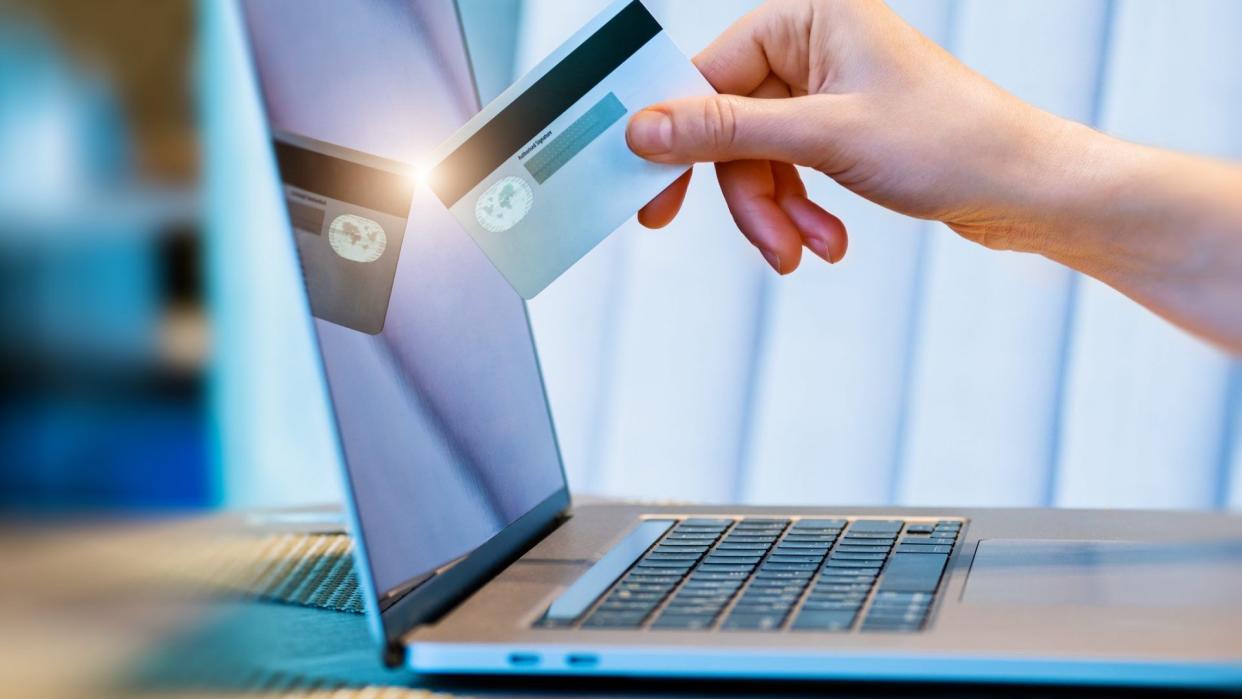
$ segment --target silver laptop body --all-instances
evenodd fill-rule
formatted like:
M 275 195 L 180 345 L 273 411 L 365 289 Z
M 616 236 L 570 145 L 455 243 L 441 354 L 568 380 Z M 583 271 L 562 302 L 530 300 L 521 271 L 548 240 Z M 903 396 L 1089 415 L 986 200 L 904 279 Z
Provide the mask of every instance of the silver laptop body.
M 524 304 L 437 201 L 410 178 L 410 165 L 468 118 L 478 107 L 457 9 L 450 0 L 332 2 L 328 0 L 242 0 L 240 7 L 269 122 L 276 162 L 335 416 L 367 613 L 388 665 L 405 664 L 422 673 L 1019 682 L 1242 687 L 1242 519 L 1216 513 L 979 509 L 571 506 Z

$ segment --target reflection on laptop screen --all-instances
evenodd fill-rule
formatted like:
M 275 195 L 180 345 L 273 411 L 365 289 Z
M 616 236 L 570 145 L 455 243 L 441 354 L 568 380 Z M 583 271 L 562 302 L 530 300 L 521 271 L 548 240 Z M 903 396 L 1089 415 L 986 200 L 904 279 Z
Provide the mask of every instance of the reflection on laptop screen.
M 413 183 L 411 166 L 477 110 L 469 70 L 452 0 L 432 2 L 253 0 L 242 5 L 275 144 L 276 157 L 321 351 L 377 597 L 382 601 L 444 564 L 465 555 L 562 488 L 564 482 L 523 302 L 433 195 Z

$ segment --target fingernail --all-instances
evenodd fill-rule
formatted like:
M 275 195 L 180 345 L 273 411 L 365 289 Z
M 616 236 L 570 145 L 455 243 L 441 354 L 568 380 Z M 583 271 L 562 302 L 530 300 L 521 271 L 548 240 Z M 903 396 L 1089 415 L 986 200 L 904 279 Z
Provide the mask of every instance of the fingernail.
M 627 139 L 631 148 L 641 155 L 655 155 L 665 153 L 672 149 L 672 127 L 671 118 L 663 112 L 648 109 L 638 112 L 630 121 L 627 131 Z
M 775 271 L 779 274 L 781 274 L 780 257 L 774 252 L 763 250 L 762 253 L 764 258 Z
M 831 264 L 833 263 L 829 249 L 825 241 L 817 238 L 812 238 L 807 241 L 807 246 L 820 257 L 827 262 Z

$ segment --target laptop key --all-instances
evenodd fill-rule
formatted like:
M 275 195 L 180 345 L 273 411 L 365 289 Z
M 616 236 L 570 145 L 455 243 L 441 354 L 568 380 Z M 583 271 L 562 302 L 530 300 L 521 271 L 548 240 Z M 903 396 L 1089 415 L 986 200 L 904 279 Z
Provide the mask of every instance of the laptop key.
M 707 551 L 711 548 L 709 544 L 694 542 L 664 542 L 653 549 L 651 553 L 702 553 Z
M 754 569 L 754 565 L 744 564 L 711 564 L 705 563 L 696 568 L 696 573 L 730 573 L 737 572 L 748 573 Z
M 644 615 L 651 612 L 656 606 L 658 602 L 631 602 L 607 601 L 601 604 L 597 611 L 604 613 L 635 613 L 642 612 Z
M 740 600 L 732 610 L 732 614 L 736 615 L 743 614 L 777 614 L 786 615 L 793 606 L 797 599 L 789 601 L 774 600 L 770 601 Z
M 671 591 L 675 584 L 656 584 L 627 582 L 623 582 L 617 588 L 618 592 L 622 590 L 634 593 L 654 593 Z
M 830 543 L 815 541 L 791 541 L 787 539 L 779 543 L 774 550 L 780 551 L 781 550 L 792 552 L 814 551 L 819 552 L 826 551 L 832 547 Z
M 761 581 L 755 580 L 747 589 L 746 595 L 757 595 L 761 596 L 772 595 L 800 595 L 806 587 L 805 581 L 793 581 L 793 584 L 777 585 L 759 585 Z M 791 581 L 775 581 L 765 580 L 764 582 L 768 583 L 777 582 L 786 583 Z
M 647 558 L 640 561 L 636 566 L 637 569 L 659 569 L 663 568 L 678 569 L 689 569 L 691 565 L 681 560 L 669 560 L 651 559 Z
M 696 572 L 685 583 L 683 589 L 692 589 L 696 588 L 713 589 L 735 589 L 742 584 L 743 579 L 734 577 L 726 578 L 720 578 L 716 576 L 703 577 Z
M 771 548 L 771 544 L 759 543 L 732 542 L 726 541 L 718 545 L 714 550 L 715 552 L 728 551 L 758 551 L 763 552 Z
M 719 572 L 736 570 L 753 571 L 759 562 L 758 560 L 744 559 L 717 559 L 704 561 L 696 570 L 706 572 Z
M 794 555 L 778 553 L 775 552 L 768 557 L 768 563 L 818 563 L 823 560 L 823 556 L 801 555 Z
M 704 560 L 704 565 L 747 565 L 752 566 L 758 563 L 763 557 L 756 555 L 745 555 L 747 556 L 713 554 Z
M 764 563 L 762 570 L 767 571 L 789 571 L 816 572 L 819 568 L 818 562 L 812 563 L 798 563 L 774 562 L 770 561 Z
M 876 547 L 891 548 L 896 542 L 896 538 L 866 538 L 868 537 L 852 538 L 846 537 L 839 540 L 839 546 L 848 547 Z
M 710 628 L 715 617 L 701 616 L 696 615 L 684 616 L 663 615 L 653 623 L 650 628 L 668 630 L 674 629 L 687 630 L 704 630 Z
M 899 532 L 904 525 L 904 521 L 900 520 L 870 520 L 860 519 L 853 522 L 849 528 L 849 532 Z
M 869 591 L 873 586 L 873 581 L 869 580 L 861 581 L 832 581 L 828 582 L 818 581 L 812 588 L 813 592 L 825 593 L 844 592 Z
M 874 583 L 878 570 L 866 571 L 872 575 L 845 575 L 841 576 L 831 575 L 822 575 L 817 578 L 815 582 L 816 589 L 836 589 L 859 588 L 870 588 Z
M 674 577 L 670 576 L 650 577 L 638 575 L 628 575 L 617 586 L 617 590 L 624 590 L 633 589 L 633 586 L 640 585 L 650 585 L 654 591 L 657 586 L 664 590 L 671 590 L 682 580 L 682 576 Z
M 871 585 L 831 585 L 829 586 L 817 585 L 811 589 L 811 593 L 820 593 L 820 595 L 830 595 L 830 593 L 840 593 L 855 592 L 864 595 L 871 590 Z
M 763 607 L 779 608 L 786 609 L 791 608 L 798 600 L 798 596 L 784 596 L 780 597 L 761 598 L 744 597 L 736 603 L 735 612 L 744 608 Z
M 724 528 L 714 527 L 678 527 L 671 533 L 678 534 L 705 534 L 718 535 L 724 531 Z
M 700 611 L 719 610 L 723 605 L 731 596 L 710 597 L 694 596 L 685 596 L 677 595 L 670 599 L 667 605 L 667 609 L 697 610 Z
M 786 615 L 782 613 L 760 614 L 740 614 L 732 613 L 725 621 L 721 628 L 735 630 L 770 630 L 779 629 Z
M 825 566 L 835 569 L 862 569 L 871 568 L 878 569 L 883 566 L 884 560 L 878 560 L 871 561 L 865 560 L 844 560 L 833 557 L 826 562 Z
M 829 519 L 807 518 L 801 518 L 794 524 L 795 528 L 844 528 L 848 521 L 844 519 Z
M 934 595 L 927 593 L 903 592 L 881 591 L 876 594 L 876 603 L 895 602 L 923 602 L 930 603 Z
M 692 578 L 696 580 L 744 580 L 751 574 L 749 569 L 744 570 L 724 572 L 705 572 L 701 570 L 696 570 Z
M 732 599 L 728 596 L 715 598 L 677 598 L 671 601 L 665 609 L 665 613 L 687 614 L 692 613 L 717 613 Z
M 606 602 L 616 601 L 621 602 L 644 602 L 657 603 L 666 597 L 668 593 L 637 593 L 623 590 L 611 593 L 606 599 Z
M 590 615 L 584 623 L 585 626 L 634 627 L 640 625 L 647 615 L 645 612 L 604 612 L 597 611 Z
M 878 625 L 882 624 L 903 625 L 907 625 L 922 624 L 926 616 L 925 612 L 918 612 L 903 614 L 878 614 L 870 612 L 864 620 L 864 625 Z
M 890 621 L 913 622 L 921 622 L 927 615 L 928 611 L 927 607 L 896 608 L 873 608 L 868 611 L 868 620 L 877 621 L 885 620 Z
M 901 541 L 899 545 L 935 546 L 939 545 L 952 546 L 956 543 L 956 538 L 934 537 L 927 537 L 911 538 L 907 537 Z
M 864 584 L 868 585 L 873 584 L 878 577 L 880 571 L 879 567 L 869 568 L 858 568 L 828 567 L 827 561 L 821 573 L 815 580 L 820 584 Z
M 739 548 L 718 548 L 711 551 L 708 557 L 719 557 L 748 558 L 752 557 L 757 558 L 765 554 L 765 549 Z
M 734 523 L 735 520 L 727 518 L 689 518 L 682 521 L 680 526 L 695 526 L 725 528 Z
M 757 589 L 749 588 L 740 599 L 745 600 L 760 600 L 764 601 L 785 600 L 795 600 L 800 596 L 801 590 L 796 588 L 792 589 L 778 588 L 774 589 L 770 588 L 761 588 Z
M 875 553 L 886 554 L 891 548 L 885 545 L 871 545 L 843 544 L 836 547 L 836 553 Z
M 733 590 L 713 591 L 702 590 L 688 591 L 683 591 L 678 592 L 670 603 L 675 602 L 681 604 L 722 604 L 733 598 L 737 592 Z
M 772 570 L 765 567 L 758 570 L 755 574 L 757 579 L 790 580 L 807 580 L 813 575 L 813 571 L 801 570 Z
M 790 628 L 800 630 L 842 630 L 850 627 L 857 615 L 855 611 L 843 610 L 833 611 L 802 611 L 795 618 Z
M 847 552 L 837 551 L 832 554 L 832 560 L 849 560 L 872 561 L 884 561 L 888 555 L 884 553 L 864 553 L 848 551 Z
M 922 545 L 900 544 L 896 550 L 899 553 L 915 553 L 938 554 L 947 554 L 951 552 L 952 547 L 947 545 Z
M 880 591 L 917 592 L 934 592 L 937 588 L 948 558 L 948 554 L 928 554 L 894 553 L 880 582 Z
M 737 587 L 683 587 L 676 593 L 680 596 L 709 598 L 712 597 L 730 597 L 737 591 Z
M 808 611 L 845 611 L 856 612 L 862 605 L 862 601 L 852 602 L 841 602 L 810 600 L 803 603 L 802 609 Z
M 647 561 L 654 560 L 693 561 L 697 561 L 701 557 L 699 554 L 691 552 L 662 552 L 654 551 L 642 559 Z
M 822 601 L 860 601 L 866 598 L 866 591 L 852 590 L 824 590 L 816 588 L 811 591 L 808 598 Z

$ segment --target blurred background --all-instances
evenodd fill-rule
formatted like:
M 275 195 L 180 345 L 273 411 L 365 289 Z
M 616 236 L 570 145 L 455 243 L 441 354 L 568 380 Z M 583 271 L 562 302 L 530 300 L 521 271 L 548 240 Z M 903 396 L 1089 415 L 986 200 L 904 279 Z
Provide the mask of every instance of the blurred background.
M 626 225 L 530 305 L 571 487 L 580 493 L 665 500 L 819 503 L 1242 508 L 1242 369 L 1236 360 L 1168 326 L 1107 288 L 1036 257 L 992 252 L 967 244 L 942 227 L 888 213 L 812 174 L 811 194 L 846 221 L 852 232 L 850 255 L 832 268 L 812 260 L 789 278 L 777 279 L 736 231 L 715 188 L 712 169 L 700 167 L 683 216 L 662 232 Z M 3 0 L 0 13 L 0 329 L 4 391 L 0 403 L 0 506 L 11 512 L 145 512 L 334 503 L 341 499 L 334 444 L 305 305 L 236 8 L 229 0 L 110 0 Z M 1242 4 L 1229 0 L 906 0 L 892 5 L 929 36 L 1009 90 L 1050 110 L 1133 140 L 1242 160 Z M 600 0 L 461 0 L 485 101 L 548 53 L 605 4 Z M 648 0 L 676 42 L 691 55 L 755 3 L 741 0 Z

